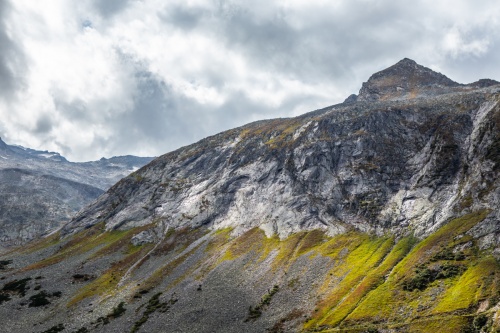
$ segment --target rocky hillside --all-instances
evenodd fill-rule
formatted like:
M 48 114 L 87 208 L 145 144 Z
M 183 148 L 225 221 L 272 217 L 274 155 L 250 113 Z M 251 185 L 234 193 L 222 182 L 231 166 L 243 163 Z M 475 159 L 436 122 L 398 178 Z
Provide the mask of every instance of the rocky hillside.
M 479 332 L 492 332 L 500 326 L 500 233 L 499 222 L 500 116 L 500 85 L 492 79 L 461 85 L 406 58 L 398 63 L 373 75 L 362 87 L 359 94 L 351 96 L 343 103 L 294 118 L 261 121 L 219 134 L 160 157 L 120 181 L 80 213 L 58 233 L 2 257 L 4 285 L 0 291 L 0 316 L 10 332 L 81 332 Z
M 297 231 L 321 229 L 331 236 L 354 229 L 381 234 L 390 232 L 401 236 L 413 231 L 417 236 L 427 235 L 453 217 L 467 209 L 494 208 L 498 200 L 497 173 L 500 161 L 497 153 L 500 117 L 497 96 L 499 89 L 497 85 L 480 89 L 459 85 L 441 75 L 406 59 L 393 66 L 372 76 L 361 90 L 356 103 L 341 104 L 295 118 L 262 121 L 222 133 L 158 158 L 146 167 L 119 182 L 63 229 L 64 234 L 72 233 L 104 220 L 107 229 L 126 228 L 154 223 L 161 224 L 163 229 L 185 227 L 234 228 L 233 236 L 259 226 L 269 237 L 276 233 L 282 239 Z M 367 103 L 366 87 L 379 86 L 386 79 L 397 86 L 411 87 L 406 81 L 414 82 L 406 97 Z M 432 94 L 410 99 L 414 91 L 426 91 L 434 78 L 440 90 L 448 86 L 447 94 Z
M 92 162 L 78 163 L 69 162 L 57 152 L 39 151 L 19 146 L 8 145 L 0 139 L 0 248 L 15 245 L 19 245 L 43 235 L 51 232 L 70 220 L 72 216 L 87 204 L 93 201 L 106 190 L 119 180 L 152 160 L 151 158 L 144 158 L 132 156 L 115 157 Z

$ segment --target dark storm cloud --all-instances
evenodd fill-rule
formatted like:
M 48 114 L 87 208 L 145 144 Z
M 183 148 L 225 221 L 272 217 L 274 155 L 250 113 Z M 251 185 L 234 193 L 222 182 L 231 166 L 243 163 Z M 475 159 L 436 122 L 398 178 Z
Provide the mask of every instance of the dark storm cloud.
M 115 140 L 106 144 L 114 146 L 117 151 L 140 151 L 142 145 L 164 145 L 166 149 L 172 149 L 186 143 L 199 138 L 205 133 L 197 135 L 198 125 L 198 120 L 202 119 L 203 115 L 196 115 L 204 110 L 197 103 L 174 93 L 171 87 L 150 72 L 140 71 L 136 73 L 137 86 L 133 108 L 115 119 L 113 127 L 117 134 L 121 136 L 121 140 Z
M 199 33 L 210 35 L 214 40 L 223 41 L 227 48 L 241 53 L 252 65 L 265 70 L 282 74 L 308 83 L 321 81 L 340 82 L 352 78 L 352 70 L 360 64 L 375 63 L 388 59 L 394 62 L 402 58 L 412 55 L 416 45 L 431 32 L 425 26 L 425 22 L 414 18 L 426 14 L 417 5 L 409 12 L 407 6 L 387 1 L 378 1 L 377 4 L 367 2 L 365 6 L 354 5 L 343 5 L 336 9 L 310 10 L 302 13 L 290 12 L 275 5 L 265 15 L 249 7 L 238 6 L 225 1 L 219 1 L 210 10 L 199 7 L 171 7 L 160 16 L 165 22 L 181 29 L 190 30 L 196 28 Z M 300 25 L 294 22 L 296 15 L 302 15 Z
M 406 57 L 439 71 L 456 81 L 466 83 L 485 77 L 500 80 L 497 56 L 500 50 L 499 24 L 500 6 L 493 0 L 455 1 L 452 6 L 444 1 L 419 0 L 411 3 L 385 0 L 330 1 L 299 1 L 285 2 L 261 0 L 242 2 L 234 0 L 183 1 L 85 0 L 77 6 L 41 5 L 36 2 L 0 1 L 0 96 L 19 96 L 15 102 L 0 100 L 1 115 L 5 122 L 0 128 L 26 141 L 55 145 L 71 159 L 99 158 L 96 154 L 161 154 L 215 133 L 256 120 L 295 115 L 340 102 L 352 93 L 356 93 L 370 75 L 389 66 Z M 74 30 L 75 21 L 81 26 Z M 69 71 L 57 70 L 65 66 Z
M 296 96 L 285 102 L 279 109 L 263 105 L 248 97 L 242 92 L 234 94 L 222 105 L 217 107 L 202 105 L 196 100 L 175 92 L 172 87 L 150 72 L 141 71 L 136 74 L 138 86 L 133 109 L 114 120 L 114 129 L 121 139 L 112 141 L 102 140 L 101 144 L 110 145 L 117 151 L 140 151 L 142 146 L 146 144 L 158 146 L 162 154 L 184 145 L 190 144 L 207 136 L 232 128 L 243 125 L 252 120 L 274 118 L 280 110 L 282 116 L 294 108 L 298 103 L 303 102 L 309 97 L 305 95 Z
M 264 17 L 250 11 L 233 11 L 231 15 L 222 20 L 224 30 L 223 37 L 229 48 L 240 48 L 252 62 L 276 71 L 285 72 L 307 82 L 318 80 L 345 80 L 350 74 L 350 68 L 355 68 L 357 64 L 374 62 L 387 57 L 398 59 L 405 56 L 404 52 L 408 52 L 418 35 L 417 30 L 421 33 L 426 33 L 419 22 L 406 20 L 406 16 L 411 14 L 399 5 L 386 6 L 380 5 L 352 6 L 344 6 L 340 8 L 306 13 L 300 26 L 296 27 L 290 14 L 276 10 L 275 14 Z
M 43 116 L 42 116 L 37 120 L 36 125 L 34 132 L 38 134 L 42 134 L 47 133 L 51 131 L 53 127 L 52 121 L 50 117 L 46 115 L 45 115 Z
M 20 69 L 19 63 L 22 61 L 23 55 L 15 44 L 8 35 L 5 21 L 10 9 L 9 4 L 5 1 L 0 1 L 0 77 L 0 96 L 1 96 L 7 99 L 11 99 L 14 92 L 22 83 Z
M 119 13 L 121 11 L 128 6 L 131 1 L 132 0 L 93 0 L 93 4 L 100 14 L 106 17 L 109 17 Z
M 191 7 L 176 6 L 172 6 L 158 15 L 162 20 L 166 21 L 179 28 L 188 31 L 194 29 L 202 20 L 210 15 L 210 12 L 200 7 L 191 6 Z
M 91 117 L 90 119 L 91 114 L 87 111 L 87 107 L 84 101 L 80 99 L 73 100 L 69 102 L 65 101 L 62 97 L 57 94 L 53 93 L 53 100 L 56 110 L 63 114 L 66 118 L 81 122 L 82 121 L 91 122 Z

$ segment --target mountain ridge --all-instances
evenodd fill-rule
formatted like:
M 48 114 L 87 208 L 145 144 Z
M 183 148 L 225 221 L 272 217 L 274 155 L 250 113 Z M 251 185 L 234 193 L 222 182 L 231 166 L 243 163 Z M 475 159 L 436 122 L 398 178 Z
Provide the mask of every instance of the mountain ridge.
M 468 84 L 461 84 L 454 81 L 442 74 L 431 69 L 418 64 L 415 61 L 408 58 L 404 58 L 395 64 L 381 71 L 377 72 L 370 77 L 367 82 L 363 83 L 358 95 L 356 97 L 356 101 L 373 101 L 398 98 L 414 98 L 420 95 L 429 96 L 464 91 L 467 89 L 482 88 L 499 84 L 499 82 L 489 79 L 484 79 Z M 353 100 L 355 95 L 348 97 Z
M 500 182 L 500 85 L 446 86 L 423 89 L 425 79 L 417 92 L 393 94 L 395 88 L 373 100 L 352 100 L 296 117 L 261 121 L 226 131 L 161 156 L 116 183 L 57 232 L 0 256 L 0 318 L 9 332 L 166 332 L 280 332 L 417 333 L 494 332 L 500 330 Z
M 8 145 L 0 138 L 0 203 L 0 247 L 18 245 L 52 232 L 70 219 L 76 212 L 95 199 L 122 177 L 144 165 L 152 159 L 129 156 L 114 157 L 97 161 L 79 163 L 69 162 L 57 152 L 41 151 L 14 145 Z
M 203 140 L 196 144 L 185 147 L 163 156 L 153 162 L 150 166 L 160 163 L 160 160 L 171 159 L 169 158 L 176 159 L 181 157 L 177 162 L 185 167 L 188 167 L 190 163 L 198 157 L 200 152 L 210 147 L 215 150 L 220 149 L 217 153 L 221 153 L 221 150 L 225 149 L 228 147 L 242 145 L 242 140 L 241 135 L 235 135 L 235 132 L 243 133 L 247 132 L 251 133 L 255 132 L 266 135 L 265 139 L 255 141 L 254 138 L 251 138 L 254 142 L 249 142 L 250 153 L 251 151 L 253 156 L 259 156 L 260 159 L 264 159 L 269 158 L 269 153 L 273 154 L 273 146 L 284 144 L 286 145 L 293 141 L 300 140 L 300 134 L 298 134 L 301 130 L 306 135 L 310 135 L 310 132 L 299 126 L 294 125 L 294 122 L 304 122 L 306 123 L 315 117 L 336 117 L 337 121 L 341 121 L 349 113 L 348 117 L 355 116 L 361 117 L 356 107 L 357 104 L 340 104 L 335 106 L 311 112 L 295 118 L 288 118 L 271 120 L 263 122 L 253 123 L 236 129 L 221 133 Z M 371 110 L 364 115 L 368 117 L 362 120 L 370 122 L 370 116 L 376 115 L 383 118 L 375 121 L 380 122 L 378 126 L 385 126 L 384 122 L 389 120 L 386 116 L 386 112 L 381 112 L 376 109 L 389 107 L 390 108 L 399 108 L 404 105 L 407 109 L 413 105 L 417 105 L 422 102 L 423 97 L 414 101 L 414 99 L 404 100 L 397 99 L 393 101 L 380 101 L 370 106 L 364 105 L 368 102 L 359 101 L 358 104 Z M 461 98 L 465 103 L 471 103 L 470 107 L 477 102 L 472 100 L 477 98 L 474 94 L 470 95 L 470 92 L 459 92 L 453 91 L 453 92 L 445 94 L 426 98 L 427 108 L 432 108 L 433 103 L 446 103 L 450 104 L 457 103 L 456 98 Z M 130 212 L 132 206 L 129 201 L 126 208 L 127 212 L 127 220 L 134 220 L 134 214 L 139 214 L 137 215 L 147 219 L 140 223 L 147 223 L 144 221 L 151 221 L 146 218 L 148 215 L 157 218 L 161 217 L 161 213 L 153 207 L 149 213 L 143 209 L 144 205 L 140 203 L 140 211 L 136 211 L 133 215 Z M 449 119 L 447 120 L 448 124 L 452 128 L 456 128 L 462 126 L 456 123 L 465 120 L 463 112 L 462 114 L 456 114 L 451 117 L 455 117 L 456 121 Z M 322 218 L 308 216 L 310 219 L 316 219 L 314 227 L 324 228 L 326 224 L 320 219 Z M 361 131 L 360 134 L 363 134 L 365 124 L 358 123 L 354 125 L 356 128 L 349 129 L 353 132 Z M 195 210 L 190 212 L 187 210 L 177 215 L 183 215 L 189 216 L 191 215 L 200 216 L 201 211 L 194 209 Z M 356 142 L 351 142 L 349 148 L 351 156 L 358 153 L 355 148 Z M 480 91 L 492 93 L 490 92 L 498 92 L 498 88 L 487 87 Z M 130 189 L 135 187 L 139 184 L 134 183 L 134 179 L 128 179 L 132 182 L 124 185 Z M 147 176 L 145 173 L 133 176 L 138 177 L 142 180 L 153 177 L 151 175 Z M 223 141 L 225 136 L 230 138 L 230 139 L 217 147 L 217 141 L 222 138 Z M 405 115 L 400 111 L 396 117 L 401 118 L 400 120 L 393 119 L 390 121 L 397 121 L 404 120 Z M 369 145 L 376 146 L 373 135 L 368 137 Z M 316 125 L 322 121 L 322 124 L 326 126 L 329 120 L 324 119 L 316 119 Z M 373 229 L 375 227 L 371 226 L 366 224 L 358 226 L 365 230 Z M 464 130 L 471 131 L 471 127 L 472 123 L 465 123 L 463 129 Z M 242 156 L 244 160 L 243 163 L 252 163 L 250 156 Z M 264 228 L 269 228 L 269 234 L 273 234 L 270 230 L 276 230 L 276 226 L 272 225 L 268 227 L 264 226 Z M 246 175 L 239 175 L 235 181 L 238 182 L 248 176 Z M 338 227 L 340 231 L 345 230 L 341 223 L 332 228 L 334 229 Z M 122 222 L 117 222 L 114 225 L 110 223 L 110 228 L 113 228 L 119 225 L 123 225 Z M 234 159 L 237 154 L 232 154 L 232 157 L 227 156 L 228 162 L 232 161 L 231 158 Z M 290 233 L 286 231 L 282 233 L 278 232 L 281 236 L 285 237 Z M 192 159 L 187 161 L 180 156 L 187 155 Z M 72 224 L 70 224 L 64 228 L 63 232 L 67 232 Z M 106 217 L 106 219 L 113 220 L 114 218 L 109 215 L 101 215 Z M 437 114 L 433 116 L 438 118 L 431 120 L 434 121 L 443 116 L 441 115 Z M 279 168 L 283 168 L 284 161 L 282 157 Z M 81 214 L 74 221 L 80 221 L 83 219 Z M 425 122 L 424 115 L 420 114 L 421 119 L 419 121 Z M 215 158 L 213 159 L 221 163 L 222 163 L 221 157 Z M 248 207 L 248 215 L 251 215 L 250 212 L 254 207 Z M 100 198 L 103 200 L 109 196 L 109 193 Z M 165 167 L 165 161 L 161 164 L 160 169 Z M 102 205 L 110 207 L 109 203 L 105 202 Z M 100 213 L 91 219 L 97 220 Z M 196 223 L 211 223 L 203 220 Z M 257 180 L 264 175 L 259 176 L 255 175 L 255 179 Z M 167 172 L 164 172 L 163 178 L 167 178 Z M 221 184 L 222 188 L 230 186 L 229 184 L 223 185 Z M 443 220 L 439 220 L 438 225 L 443 224 Z M 244 221 L 245 219 L 240 216 L 238 219 Z M 418 149 L 424 149 L 426 145 L 424 145 Z M 401 150 L 405 151 L 406 147 L 401 147 Z M 466 140 L 466 137 L 463 137 L 459 140 Z M 454 144 L 455 139 L 454 138 L 450 144 Z M 367 113 L 374 111 L 375 112 L 371 115 Z M 258 148 L 257 145 L 265 148 L 263 149 Z M 152 178 L 159 178 L 158 174 Z M 110 192 L 114 192 L 114 186 L 110 191 Z M 295 131 L 294 133 L 290 133 L 291 129 Z M 432 116 L 432 111 L 427 116 Z M 412 152 L 411 156 L 417 153 L 416 152 Z M 446 141 L 440 144 L 448 144 Z M 384 146 L 381 142 L 378 146 Z M 458 155 L 463 153 L 456 151 Z M 269 190 L 272 194 L 275 190 Z M 177 203 L 182 207 L 183 203 Z M 269 211 L 274 210 L 270 206 Z M 420 230 L 420 233 L 424 234 L 426 233 Z M 414 123 L 416 125 L 421 126 L 421 124 Z M 329 208 L 324 208 L 326 212 Z M 468 102 L 466 96 L 470 99 Z M 372 148 L 376 150 L 381 148 Z M 191 195 L 184 194 L 188 197 Z M 341 114 L 345 111 L 345 115 Z M 287 140 L 291 140 L 288 142 L 284 142 Z M 231 182 L 231 178 L 227 180 Z M 220 200 L 214 198 L 212 200 Z M 340 201 L 338 197 L 336 201 Z M 398 205 L 402 205 L 401 201 Z M 194 218 L 195 222 L 198 218 Z M 333 235 L 336 231 L 332 231 Z M 475 90 L 479 95 L 478 90 Z M 193 152 L 186 154 L 189 151 Z M 146 185 L 151 187 L 151 184 Z M 151 200 L 157 200 L 152 198 L 151 198 Z M 297 136 L 295 139 L 292 137 Z M 355 218 L 354 216 L 349 219 Z M 310 126 L 312 129 L 314 126 Z M 261 167 L 264 169 L 267 167 Z M 308 217 L 303 217 L 307 219 Z

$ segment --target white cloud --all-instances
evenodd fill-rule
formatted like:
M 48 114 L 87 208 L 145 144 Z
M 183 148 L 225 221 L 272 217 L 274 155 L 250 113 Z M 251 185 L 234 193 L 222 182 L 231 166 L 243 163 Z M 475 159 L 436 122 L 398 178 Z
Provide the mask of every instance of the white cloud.
M 489 39 L 485 38 L 468 40 L 460 30 L 455 28 L 448 32 L 444 37 L 443 44 L 443 48 L 445 52 L 449 54 L 453 57 L 466 56 L 472 55 L 478 57 L 487 52 L 489 44 L 490 44 Z
M 0 57 L 0 85 L 9 88 L 0 93 L 1 136 L 12 143 L 59 151 L 72 160 L 85 160 L 120 154 L 158 155 L 219 131 L 258 119 L 295 115 L 339 102 L 358 89 L 371 74 L 408 56 L 459 81 L 474 81 L 484 74 L 492 78 L 500 78 L 496 57 L 500 42 L 499 27 L 500 3 L 490 0 L 448 2 L 424 0 L 412 2 L 412 6 L 387 0 L 329 1 L 307 1 L 303 0 L 243 2 L 235 1 L 158 1 L 105 1 L 89 0 L 76 3 L 65 0 L 37 2 L 25 0 L 11 1 L 0 7 L 0 46 L 6 51 Z

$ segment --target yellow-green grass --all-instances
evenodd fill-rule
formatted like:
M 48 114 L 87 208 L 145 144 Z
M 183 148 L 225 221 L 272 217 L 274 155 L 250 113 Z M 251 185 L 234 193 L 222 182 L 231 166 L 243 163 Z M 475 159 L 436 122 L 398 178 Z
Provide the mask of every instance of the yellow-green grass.
M 484 299 L 496 294 L 496 284 L 500 275 L 500 267 L 498 261 L 493 257 L 489 256 L 479 260 L 479 262 L 472 264 L 462 276 L 449 288 L 446 291 L 433 311 L 435 313 L 450 312 L 458 310 L 466 309 Z
M 266 237 L 264 231 L 258 228 L 253 228 L 237 238 L 228 241 L 225 245 L 226 249 L 220 257 L 217 263 L 219 264 L 224 261 L 234 260 L 252 252 L 257 258 L 257 262 L 261 262 L 273 255 L 271 270 L 275 271 L 278 270 L 286 271 L 287 267 L 303 254 L 311 253 L 312 257 L 315 254 L 313 250 L 318 248 L 328 239 L 325 235 L 324 231 L 316 230 L 299 232 L 291 235 L 288 238 L 281 240 L 276 236 Z M 219 247 L 223 247 L 220 243 Z
M 32 241 L 25 245 L 17 247 L 14 247 L 0 254 L 3 256 L 7 256 L 14 253 L 23 254 L 29 254 L 52 247 L 58 245 L 61 241 L 60 236 L 60 232 L 56 232 L 48 236 L 41 238 L 37 240 Z
M 226 250 L 220 258 L 219 262 L 231 260 L 234 260 L 242 256 L 251 252 L 265 256 L 265 254 L 269 253 L 271 249 L 276 247 L 279 242 L 279 238 L 275 237 L 267 238 L 264 232 L 258 228 L 253 228 L 238 237 L 230 241 Z
M 468 318 L 464 316 L 442 316 L 435 318 L 427 318 L 411 322 L 407 327 L 407 333 L 427 333 L 431 332 L 448 333 L 459 333 L 462 329 L 468 325 Z
M 364 278 L 333 312 L 325 321 L 329 325 L 336 325 L 346 318 L 348 323 L 348 316 L 364 298 L 367 295 L 373 290 L 385 282 L 385 278 L 396 264 L 407 255 L 413 245 L 414 241 L 413 237 L 406 237 L 396 243 L 380 265 L 365 273 L 366 274 Z M 387 241 L 383 244 L 386 246 L 392 245 L 392 242 Z M 381 248 L 382 253 L 386 251 L 384 248 Z
M 465 310 L 480 300 L 492 295 L 498 283 L 498 263 L 493 257 L 487 257 L 476 263 L 473 249 L 469 250 L 467 259 L 456 263 L 469 268 L 461 275 L 431 283 L 425 290 L 412 292 L 403 290 L 402 281 L 412 278 L 418 265 L 431 265 L 430 259 L 445 248 L 452 247 L 470 240 L 470 236 L 463 236 L 467 231 L 486 217 L 489 211 L 481 211 L 462 216 L 451 221 L 433 234 L 420 242 L 401 260 L 401 256 L 394 254 L 399 260 L 392 259 L 393 253 L 389 254 L 382 265 L 373 270 L 364 265 L 366 277 L 359 285 L 352 289 L 339 306 L 335 307 L 337 299 L 331 301 L 333 320 L 320 322 L 322 324 L 334 325 L 341 323 L 341 327 L 359 324 L 377 323 L 387 325 L 398 323 L 420 317 L 429 318 L 458 310 Z M 411 247 L 413 240 L 409 238 L 401 240 L 394 248 L 393 252 L 399 247 L 408 251 Z M 378 284 L 372 281 L 382 275 L 388 276 L 386 280 Z M 376 288 L 366 293 L 362 293 L 368 287 L 363 288 L 365 282 Z M 439 320 L 429 319 L 425 321 L 438 326 Z M 317 323 L 313 321 L 308 323 L 305 327 L 310 327 Z M 347 311 L 347 307 L 351 311 L 347 317 L 342 317 Z M 344 303 L 356 306 L 342 306 Z M 432 265 L 440 265 L 440 261 Z
M 183 254 L 172 260 L 165 265 L 155 270 L 146 280 L 141 283 L 142 289 L 148 289 L 152 288 L 156 286 L 176 269 L 183 263 L 200 248 L 201 244 L 200 244 L 189 251 Z M 170 288 L 174 286 L 182 280 L 178 278 L 170 285 Z M 181 277 L 183 278 L 186 276 L 184 275 Z
M 96 279 L 81 288 L 76 295 L 72 298 L 68 304 L 69 307 L 89 297 L 96 296 L 101 296 L 114 293 L 118 291 L 117 284 L 131 266 L 135 263 L 150 250 L 150 247 L 143 247 L 142 249 L 126 256 L 122 259 L 114 263 Z
M 389 324 L 367 324 L 353 325 L 348 327 L 326 328 L 315 330 L 313 332 L 330 333 L 365 333 L 370 332 L 370 328 L 379 332 L 383 331 L 413 333 L 460 333 L 464 327 L 468 326 L 470 316 L 464 316 L 450 315 L 448 316 L 444 316 L 425 318 L 404 322 Z
M 135 235 L 147 229 L 151 228 L 151 225 L 146 225 L 141 227 L 137 227 L 132 229 L 120 231 L 111 231 L 106 237 L 102 237 L 103 239 L 99 239 L 99 244 L 106 244 L 91 256 L 90 259 L 99 258 L 120 251 L 120 250 L 128 254 L 131 254 L 141 249 L 143 246 L 134 246 L 131 242 L 131 238 Z
M 167 255 L 173 253 L 180 253 L 185 249 L 193 242 L 205 235 L 208 231 L 201 228 L 194 229 L 187 227 L 179 229 L 170 229 L 165 236 L 161 242 L 157 246 L 152 254 L 154 256 Z
M 486 218 L 490 211 L 488 209 L 476 212 L 470 213 L 458 218 L 454 219 L 426 238 L 416 245 L 409 255 L 404 258 L 399 265 L 395 268 L 393 276 L 396 279 L 401 279 L 409 276 L 413 274 L 414 270 L 418 265 L 426 262 L 444 246 L 456 245 L 468 241 L 470 238 L 466 236 L 457 239 L 457 236 L 462 235 L 474 226 Z
M 390 237 L 371 237 L 359 233 L 356 247 L 347 253 L 345 259 L 339 261 L 330 271 L 330 276 L 326 279 L 327 284 L 322 287 L 324 298 L 317 304 L 317 308 L 313 315 L 311 320 L 306 323 L 305 328 L 309 328 L 324 325 L 333 326 L 339 323 L 349 313 L 359 300 L 363 293 L 366 293 L 370 283 L 379 283 L 375 280 L 370 282 L 367 281 L 368 285 L 361 284 L 368 272 L 379 265 L 389 252 L 393 245 L 393 239 Z M 333 285 L 333 288 L 328 286 Z
M 139 231 L 143 230 L 146 227 L 141 227 L 125 230 L 104 231 L 104 223 L 99 223 L 91 228 L 81 231 L 70 238 L 70 240 L 66 243 L 55 253 L 51 256 L 27 267 L 22 270 L 26 271 L 44 268 L 58 263 L 70 257 L 80 255 L 94 250 L 100 248 L 92 257 L 98 257 L 109 253 L 116 247 L 122 247 L 129 241 L 131 237 Z

